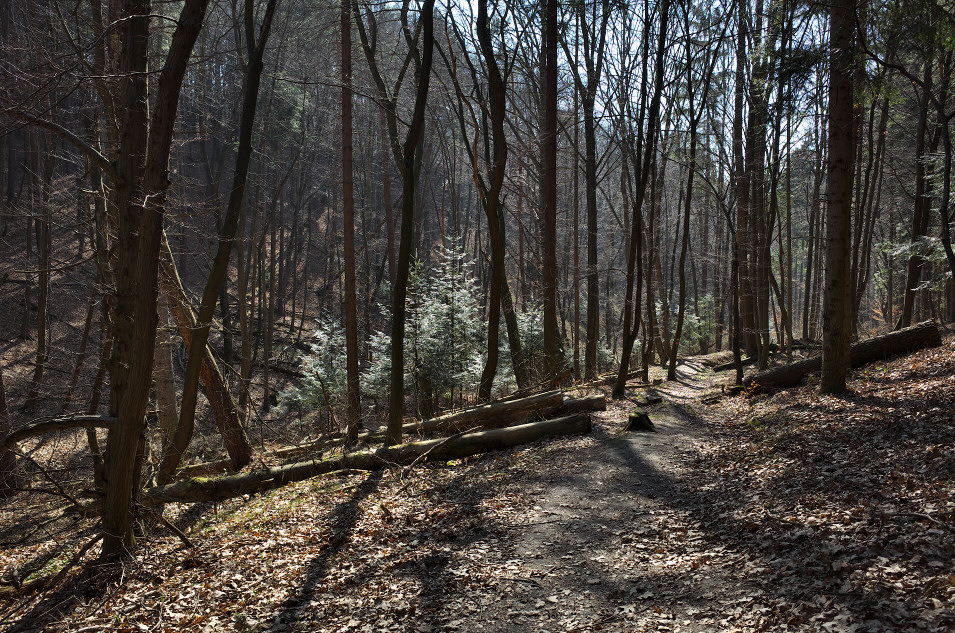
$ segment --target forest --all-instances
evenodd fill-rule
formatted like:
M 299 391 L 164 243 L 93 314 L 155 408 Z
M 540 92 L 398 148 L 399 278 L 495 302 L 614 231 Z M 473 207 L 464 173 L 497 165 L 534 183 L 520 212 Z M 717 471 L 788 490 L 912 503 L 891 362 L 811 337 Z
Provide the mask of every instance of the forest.
M 13 0 L 0 8 L 0 631 L 559 631 L 945 631 L 955 627 L 955 256 L 952 239 L 955 6 L 951 0 L 538 0 Z

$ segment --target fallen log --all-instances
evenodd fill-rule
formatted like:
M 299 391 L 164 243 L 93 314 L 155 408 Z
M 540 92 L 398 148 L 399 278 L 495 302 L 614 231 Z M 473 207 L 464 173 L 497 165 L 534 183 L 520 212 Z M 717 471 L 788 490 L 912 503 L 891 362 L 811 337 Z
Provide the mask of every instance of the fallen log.
M 585 396 L 581 398 L 569 398 L 565 397 L 563 403 L 557 412 L 551 412 L 563 415 L 573 413 L 577 413 L 599 411 L 606 411 L 606 397 L 601 394 L 595 395 Z
M 733 354 L 732 350 L 724 350 L 717 352 L 713 352 L 708 354 L 691 357 L 688 360 L 694 361 L 699 363 L 706 367 L 712 368 L 718 365 L 723 364 L 732 360 Z
M 535 407 L 523 405 L 517 410 L 519 414 L 506 409 L 503 415 L 475 416 L 474 411 L 492 411 L 500 402 L 424 421 L 405 424 L 402 431 L 406 434 L 416 433 L 425 434 L 439 432 L 457 432 L 506 427 L 519 422 L 525 422 L 536 415 L 546 419 L 573 414 L 606 410 L 606 398 L 602 395 L 592 395 L 579 398 L 570 398 L 563 396 L 559 405 Z M 310 453 L 320 452 L 343 444 L 343 438 L 337 435 L 311 441 L 305 444 L 278 449 L 270 453 L 271 457 L 284 460 Z M 183 467 L 178 473 L 178 478 L 182 478 L 220 474 L 228 471 L 231 463 L 227 458 Z M 379 443 L 383 438 L 383 431 L 366 431 L 358 436 L 357 442 Z M 554 402 L 552 394 L 539 394 L 548 395 L 547 402 Z M 508 401 L 510 406 L 517 401 Z
M 504 449 L 532 442 L 541 439 L 589 432 L 591 428 L 590 418 L 584 415 L 575 415 L 556 419 L 505 428 L 466 433 L 446 438 L 411 443 L 369 451 L 354 452 L 322 460 L 312 460 L 230 476 L 215 478 L 194 478 L 145 490 L 142 495 L 143 505 L 155 505 L 172 502 L 189 503 L 221 501 L 239 496 L 272 490 L 290 483 L 341 470 L 376 470 L 392 465 L 406 465 L 419 461 L 444 461 L 462 458 L 494 450 Z
M 932 320 L 853 344 L 850 348 L 850 367 L 855 368 L 871 362 L 881 360 L 894 356 L 914 352 L 924 348 L 941 345 L 941 337 L 937 324 Z M 777 389 L 795 386 L 809 373 L 821 370 L 823 356 L 817 355 L 798 362 L 778 367 L 758 373 L 744 380 L 743 387 L 751 393 L 766 393 Z
M 493 421 L 493 426 L 502 427 L 524 419 L 536 413 L 552 410 L 562 405 L 564 398 L 562 392 L 555 390 L 520 399 L 493 403 L 452 413 L 421 421 L 415 421 L 403 426 L 404 433 L 430 433 L 440 431 L 459 431 L 477 427 L 485 428 L 486 423 Z
M 720 364 L 713 367 L 713 372 L 720 372 L 727 371 L 735 369 L 736 366 L 735 361 Z M 758 357 L 748 357 L 741 360 L 742 366 L 750 366 L 758 362 Z
M 431 419 L 404 425 L 403 432 L 425 434 L 439 432 L 447 433 L 483 429 L 500 428 L 523 422 L 534 417 L 545 419 L 576 413 L 606 410 L 606 398 L 602 395 L 588 396 L 581 398 L 568 398 L 558 391 L 553 391 L 519 400 L 491 404 Z
M 606 385 L 610 385 L 615 383 L 619 375 L 616 372 L 599 376 L 595 382 Z M 628 372 L 626 379 L 628 383 L 632 380 L 639 380 L 646 381 L 645 375 L 642 369 L 638 369 L 633 371 Z M 640 385 L 632 385 L 628 384 L 627 387 L 642 386 Z

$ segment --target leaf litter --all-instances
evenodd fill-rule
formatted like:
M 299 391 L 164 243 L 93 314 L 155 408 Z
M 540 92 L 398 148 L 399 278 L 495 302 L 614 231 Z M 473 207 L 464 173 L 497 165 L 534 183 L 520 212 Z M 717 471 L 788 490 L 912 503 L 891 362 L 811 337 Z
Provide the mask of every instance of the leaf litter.
M 854 371 L 847 397 L 820 397 L 812 384 L 768 397 L 739 396 L 704 405 L 699 398 L 716 380 L 704 370 L 684 368 L 679 382 L 659 387 L 667 402 L 650 408 L 658 434 L 622 434 L 627 413 L 642 391 L 594 416 L 593 433 L 441 464 L 375 473 L 353 472 L 302 482 L 254 498 L 190 507 L 170 507 L 172 520 L 198 545 L 189 550 L 166 532 L 153 530 L 120 576 L 99 584 L 94 591 L 28 595 L 0 602 L 2 627 L 24 631 L 425 631 L 825 631 L 830 632 L 949 631 L 955 626 L 955 348 L 950 341 L 944 347 Z

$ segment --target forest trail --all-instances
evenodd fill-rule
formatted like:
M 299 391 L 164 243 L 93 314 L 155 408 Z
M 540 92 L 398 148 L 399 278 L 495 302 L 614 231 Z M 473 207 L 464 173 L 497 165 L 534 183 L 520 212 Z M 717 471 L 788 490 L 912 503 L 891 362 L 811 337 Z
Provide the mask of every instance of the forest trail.
M 404 633 L 633 632 L 703 633 L 952 631 L 955 624 L 955 486 L 955 425 L 955 340 L 944 346 L 854 372 L 853 393 L 842 397 L 819 396 L 812 384 L 767 397 L 700 398 L 732 376 L 714 373 L 693 360 L 679 367 L 678 379 L 647 390 L 636 388 L 593 418 L 593 432 L 447 462 L 370 472 L 350 471 L 300 482 L 248 499 L 190 506 L 171 518 L 196 544 L 187 550 L 172 534 L 156 533 L 125 568 L 123 582 L 53 593 L 2 605 L 0 631 L 68 633 L 79 629 L 188 631 Z M 665 401 L 648 408 L 657 433 L 624 433 L 627 413 L 648 395 L 661 395 Z
M 514 560 L 508 561 L 523 573 L 514 577 L 512 590 L 488 597 L 490 608 L 474 630 L 503 631 L 615 631 L 647 626 L 648 630 L 679 631 L 735 630 L 728 624 L 742 614 L 733 608 L 748 603 L 747 596 L 758 589 L 739 586 L 731 565 L 719 565 L 719 554 L 703 541 L 700 522 L 702 509 L 688 477 L 687 460 L 712 435 L 706 420 L 693 412 L 692 402 L 714 384 L 714 375 L 695 362 L 680 364 L 676 380 L 648 390 L 646 395 L 663 396 L 664 402 L 646 407 L 657 433 L 623 432 L 633 400 L 610 401 L 607 411 L 593 416 L 593 444 L 573 456 L 574 467 L 562 470 L 556 468 L 532 491 L 537 500 L 516 522 L 525 526 L 515 535 Z

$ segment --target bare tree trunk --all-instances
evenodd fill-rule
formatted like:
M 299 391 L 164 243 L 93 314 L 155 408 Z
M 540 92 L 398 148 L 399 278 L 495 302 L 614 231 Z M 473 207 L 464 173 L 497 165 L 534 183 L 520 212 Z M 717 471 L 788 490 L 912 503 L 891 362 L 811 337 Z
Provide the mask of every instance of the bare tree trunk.
M 737 257 L 739 269 L 740 297 L 740 307 L 743 331 L 743 339 L 748 355 L 755 357 L 758 353 L 758 344 L 754 300 L 752 289 L 750 251 L 752 232 L 750 212 L 750 174 L 746 167 L 746 161 L 743 142 L 743 126 L 744 104 L 746 93 L 747 59 L 748 20 L 746 0 L 739 0 L 737 6 L 738 27 L 736 61 L 736 82 L 732 131 L 733 159 L 734 163 L 733 174 L 737 200 L 736 243 L 738 250 Z
M 572 285 L 574 312 L 572 352 L 574 380 L 579 383 L 582 377 L 580 353 L 580 255 L 579 232 L 580 227 L 579 168 L 580 141 L 579 136 L 579 92 L 575 89 L 574 94 L 573 138 L 573 239 L 573 256 Z M 575 21 L 574 50 L 573 62 L 576 67 L 579 63 L 579 21 Z M 625 327 L 625 337 L 627 332 Z
M 544 123 L 541 133 L 541 204 L 542 226 L 541 230 L 542 274 L 544 349 L 547 365 L 547 379 L 551 386 L 556 386 L 563 361 L 559 335 L 557 309 L 557 267 L 556 244 L 557 194 L 557 144 L 558 114 L 557 92 L 558 64 L 557 58 L 558 42 L 557 24 L 558 0 L 546 0 L 543 12 L 544 23 L 543 82 Z
M 478 0 L 477 32 L 481 50 L 488 72 L 488 98 L 492 132 L 493 160 L 490 166 L 486 191 L 482 191 L 484 207 L 488 223 L 492 265 L 488 306 L 488 353 L 479 388 L 479 400 L 484 401 L 489 400 L 497 368 L 500 316 L 503 311 L 505 316 L 514 372 L 519 388 L 527 388 L 523 356 L 512 300 L 506 278 L 505 261 L 506 251 L 503 216 L 500 207 L 500 195 L 506 173 L 506 166 L 508 149 L 505 132 L 506 102 L 506 87 L 495 57 L 488 24 L 487 0 Z
M 179 413 L 172 359 L 172 351 L 169 312 L 168 307 L 161 302 L 158 306 L 159 322 L 157 330 L 155 358 L 153 374 L 155 386 L 159 425 L 161 430 L 163 451 L 173 438 L 179 418 Z
M 351 0 L 341 0 L 341 69 L 342 75 L 341 110 L 342 145 L 342 171 L 345 295 L 344 300 L 345 320 L 347 391 L 346 444 L 350 444 L 357 438 L 361 412 L 359 373 L 358 326 L 355 252 L 355 227 L 353 178 L 352 111 Z
M 16 468 L 16 458 L 11 448 L 0 451 L 0 499 L 14 495 L 19 484 Z M 2 371 L 0 371 L 0 438 L 5 437 L 11 433 L 12 429 L 7 405 Z
M 248 60 L 237 153 L 233 182 L 222 232 L 210 274 L 204 289 L 202 299 L 189 346 L 189 359 L 184 380 L 180 419 L 173 438 L 161 462 L 157 478 L 160 484 L 168 482 L 179 465 L 193 434 L 199 382 L 202 369 L 206 355 L 208 337 L 221 286 L 225 278 L 236 235 L 245 190 L 252 150 L 252 139 L 259 84 L 263 68 L 263 57 L 277 0 L 269 0 L 259 32 L 258 42 L 254 38 L 254 1 L 245 0 L 245 29 Z M 224 436 L 227 446 L 232 443 L 241 450 L 234 453 L 230 450 L 236 468 L 241 468 L 251 457 L 251 449 L 243 429 L 239 426 L 225 430 Z
M 36 355 L 34 372 L 24 410 L 28 414 L 34 413 L 39 396 L 49 351 L 48 330 L 47 326 L 50 284 L 50 278 L 52 211 L 51 207 L 52 181 L 56 156 L 56 148 L 50 133 L 44 153 L 46 158 L 43 162 L 42 179 L 40 183 L 40 217 L 37 221 L 38 229 L 38 253 L 39 285 L 37 303 L 36 332 Z M 39 154 L 39 138 L 35 147 Z
M 840 393 L 846 390 L 846 378 L 850 365 L 851 321 L 850 235 L 852 206 L 853 161 L 855 153 L 855 126 L 853 122 L 853 81 L 855 26 L 855 13 L 854 0 L 842 0 L 832 6 L 830 34 L 829 140 L 828 144 L 829 160 L 827 188 L 827 238 L 822 370 L 820 389 L 821 393 Z
M 930 213 L 927 192 L 928 187 L 925 163 L 926 143 L 926 136 L 928 132 L 928 110 L 929 92 L 933 89 L 932 76 L 932 60 L 926 60 L 924 66 L 924 75 L 919 109 L 915 148 L 915 198 L 911 239 L 913 245 L 927 234 Z M 924 259 L 919 255 L 913 252 L 908 259 L 901 314 L 895 329 L 908 327 L 912 322 L 916 291 L 920 284 L 923 274 Z
M 145 414 L 148 400 L 156 330 L 156 288 L 166 190 L 169 182 L 168 161 L 182 82 L 209 0 L 185 0 L 158 81 L 158 88 L 151 114 L 147 111 L 148 95 L 147 84 L 150 7 L 149 0 L 125 0 L 118 9 L 122 18 L 116 30 L 123 45 L 119 68 L 123 135 L 114 169 L 117 173 L 112 200 L 117 218 L 116 300 L 111 364 L 111 412 L 120 422 L 109 434 L 104 458 L 106 487 L 102 515 L 103 542 L 102 559 L 109 561 L 124 557 L 135 547 L 133 501 L 139 489 Z

